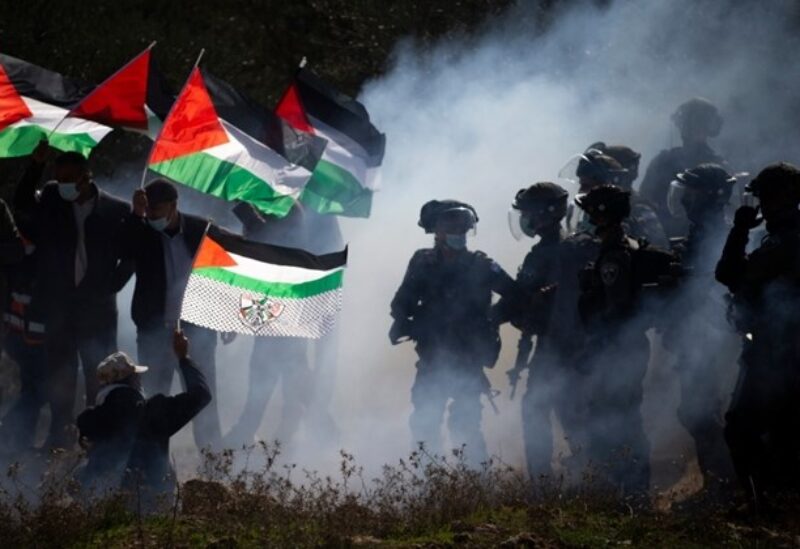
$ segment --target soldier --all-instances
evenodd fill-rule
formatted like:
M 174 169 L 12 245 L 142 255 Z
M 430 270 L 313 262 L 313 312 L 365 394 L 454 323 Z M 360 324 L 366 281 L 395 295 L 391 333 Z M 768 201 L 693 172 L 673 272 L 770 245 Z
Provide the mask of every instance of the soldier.
M 767 492 L 785 490 L 790 493 L 798 488 L 798 429 L 800 425 L 800 337 L 800 211 L 800 171 L 793 165 L 781 163 L 767 166 L 746 188 L 761 204 L 757 207 L 745 205 L 738 208 L 721 257 L 716 267 L 716 279 L 729 288 L 733 296 L 736 326 L 744 336 L 740 375 L 726 419 L 725 434 L 737 476 L 747 496 L 748 510 L 762 511 Z M 760 225 L 765 220 L 767 235 L 752 253 L 746 253 L 749 231 Z
M 600 249 L 595 261 L 587 266 L 581 274 L 581 290 L 579 308 L 588 336 L 586 353 L 589 358 L 585 386 L 590 387 L 589 414 L 589 454 L 599 467 L 608 468 L 610 481 L 627 492 L 645 493 L 649 485 L 649 445 L 644 432 L 640 410 L 643 394 L 642 383 L 648 366 L 649 346 L 645 334 L 646 328 L 639 321 L 641 283 L 636 277 L 635 255 L 641 244 L 624 233 L 623 222 L 630 212 L 630 193 L 612 185 L 601 185 L 576 198 L 577 205 L 586 212 L 600 240 Z
M 669 249 L 669 241 L 654 206 L 633 189 L 633 185 L 639 174 L 640 153 L 624 145 L 607 145 L 602 142 L 597 142 L 589 147 L 586 154 L 594 150 L 612 158 L 619 163 L 624 172 L 618 176 L 614 184 L 631 193 L 631 213 L 626 223 L 626 232 L 636 238 L 645 238 L 650 244 L 665 249 Z
M 502 299 L 498 307 L 505 310 L 512 322 L 521 332 L 516 366 L 508 373 L 512 386 L 512 399 L 521 370 L 530 370 L 522 406 L 523 430 L 528 471 L 531 480 L 551 474 L 551 463 L 553 456 L 553 438 L 551 434 L 551 412 L 556 414 L 566 433 L 568 441 L 574 446 L 580 439 L 576 411 L 581 407 L 574 397 L 578 379 L 573 368 L 572 359 L 580 341 L 576 321 L 564 331 L 564 322 L 550 324 L 553 313 L 563 317 L 564 307 L 554 308 L 556 295 L 561 292 L 560 283 L 567 278 L 577 279 L 578 267 L 572 267 L 569 273 L 562 272 L 562 261 L 571 255 L 576 245 L 575 239 L 566 237 L 560 224 L 567 212 L 568 191 L 553 183 L 540 182 L 518 192 L 513 203 L 510 224 L 513 235 L 519 239 L 524 235 L 541 238 L 526 256 L 517 276 L 518 287 L 525 299 L 511 303 Z M 567 304 L 567 310 L 575 310 L 577 300 L 576 292 L 567 285 L 563 288 L 572 295 L 571 307 Z M 535 355 L 530 359 L 532 336 L 536 336 Z M 563 265 L 569 270 L 570 261 L 564 261 Z M 568 303 L 568 298 L 557 303 Z
M 482 368 L 494 366 L 500 350 L 498 323 L 491 306 L 493 292 L 512 299 L 516 284 L 501 267 L 483 253 L 467 250 L 467 233 L 475 228 L 478 218 L 474 208 L 467 204 L 451 200 L 428 202 L 422 207 L 419 224 L 426 232 L 435 234 L 434 248 L 418 250 L 411 259 L 405 277 L 391 304 L 391 315 L 394 321 L 389 334 L 391 344 L 398 344 L 404 336 L 414 341 L 419 358 L 411 398 L 414 409 L 409 421 L 414 441 L 426 443 L 435 453 L 441 450 L 439 436 L 441 421 L 449 402 L 449 426 L 452 443 L 457 446 L 465 445 L 467 462 L 475 466 L 487 459 L 486 447 L 480 428 L 482 408 L 480 398 L 483 393 L 491 397 L 489 382 Z
M 669 314 L 664 315 L 672 321 L 664 333 L 664 344 L 677 356 L 676 369 L 680 380 L 681 398 L 677 417 L 694 440 L 705 489 L 719 493 L 733 473 L 723 436 L 722 407 L 724 382 L 732 371 L 730 350 L 736 348 L 736 341 L 726 327 L 723 300 L 715 291 L 718 287 L 712 279 L 716 253 L 721 247 L 727 231 L 724 210 L 731 196 L 736 179 L 721 166 L 714 164 L 702 164 L 678 175 L 676 180 L 672 182 L 668 198 L 668 205 L 674 216 L 683 213 L 691 223 L 688 235 L 679 245 L 679 252 L 684 263 L 695 273 L 683 286 L 680 293 L 669 305 Z
M 671 118 L 680 133 L 682 146 L 663 150 L 653 159 L 648 167 L 640 187 L 641 196 L 654 205 L 668 237 L 682 236 L 686 231 L 686 219 L 671 216 L 667 206 L 667 197 L 670 184 L 677 174 L 703 163 L 725 164 L 724 159 L 709 146 L 708 140 L 717 136 L 721 131 L 723 120 L 715 106 L 704 98 L 694 98 L 680 105 Z

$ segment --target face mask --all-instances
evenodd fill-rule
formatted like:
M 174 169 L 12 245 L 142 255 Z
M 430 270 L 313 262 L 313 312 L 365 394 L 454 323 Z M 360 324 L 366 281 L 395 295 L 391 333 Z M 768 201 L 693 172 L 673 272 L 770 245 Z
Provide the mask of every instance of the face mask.
M 152 228 L 157 231 L 162 232 L 166 229 L 169 223 L 168 218 L 165 217 L 163 218 L 152 219 L 148 218 L 147 221 L 148 225 Z
M 80 194 L 77 188 L 77 183 L 58 183 L 58 191 L 62 199 L 66 201 L 71 202 L 76 200 Z
M 455 250 L 462 250 L 466 248 L 467 238 L 466 234 L 446 234 L 445 237 L 445 243 L 450 249 Z

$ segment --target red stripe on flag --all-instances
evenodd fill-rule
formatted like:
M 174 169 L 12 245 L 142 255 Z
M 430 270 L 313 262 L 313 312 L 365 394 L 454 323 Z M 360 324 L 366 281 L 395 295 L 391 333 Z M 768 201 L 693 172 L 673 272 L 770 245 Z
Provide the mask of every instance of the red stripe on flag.
M 276 114 L 283 119 L 294 128 L 299 131 L 313 134 L 314 130 L 307 117 L 295 83 L 293 83 L 288 88 L 279 102 L 275 110 Z
M 70 116 L 94 121 L 108 126 L 125 127 L 145 130 L 149 127 L 145 106 L 147 95 L 150 58 L 150 48 L 134 59 L 96 88 L 71 111 Z
M 178 157 L 199 152 L 230 141 L 220 121 L 199 69 L 195 68 L 176 101 L 168 117 L 154 146 L 150 159 L 149 164 L 155 164 Z
M 4 68 L 0 64 L 0 129 L 1 131 L 10 125 L 33 115 L 19 94 L 9 78 Z
M 228 267 L 237 266 L 236 262 L 222 246 L 209 237 L 205 236 L 198 250 L 196 258 L 193 265 L 193 269 L 199 269 L 209 267 Z

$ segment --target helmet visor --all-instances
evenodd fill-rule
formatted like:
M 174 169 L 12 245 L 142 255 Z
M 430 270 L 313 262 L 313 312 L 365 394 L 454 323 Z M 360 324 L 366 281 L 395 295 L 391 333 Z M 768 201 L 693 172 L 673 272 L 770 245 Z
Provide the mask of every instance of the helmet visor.
M 679 180 L 673 180 L 670 185 L 667 197 L 667 206 L 670 213 L 673 217 L 681 217 L 685 215 L 683 200 L 687 192 L 687 188 L 685 184 Z
M 591 162 L 584 154 L 575 154 L 565 163 L 558 173 L 558 178 L 571 183 L 577 185 L 579 181 L 579 177 L 577 174 L 581 161 L 586 162 Z
M 476 234 L 476 226 L 477 220 L 475 214 L 471 209 L 463 207 L 455 207 L 440 212 L 437 217 L 435 226 L 436 232 L 448 234 L 469 234 L 473 236 Z
M 508 218 L 509 229 L 514 239 L 521 241 L 526 237 L 535 238 L 535 233 L 531 227 L 531 224 L 533 217 L 530 212 L 521 211 L 512 207 L 508 213 L 507 220 Z

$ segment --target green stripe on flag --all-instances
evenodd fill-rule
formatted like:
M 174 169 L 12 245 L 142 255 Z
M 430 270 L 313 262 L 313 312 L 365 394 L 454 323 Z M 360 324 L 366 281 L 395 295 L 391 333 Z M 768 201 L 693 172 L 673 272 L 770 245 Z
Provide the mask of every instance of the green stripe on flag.
M 37 125 L 22 125 L 9 127 L 0 132 L 0 157 L 16 157 L 30 155 L 42 139 L 48 139 L 51 146 L 62 151 L 75 151 L 87 156 L 98 143 L 86 133 L 77 133 L 73 134 L 56 132 L 49 136 L 50 131 Z
M 319 279 L 301 283 L 291 283 L 269 282 L 245 276 L 223 268 L 210 267 L 192 270 L 192 276 L 199 276 L 224 283 L 233 287 L 275 297 L 300 299 L 314 296 L 329 291 L 341 288 L 343 279 L 343 270 L 338 270 Z
M 265 213 L 282 217 L 288 214 L 295 202 L 294 198 L 276 192 L 267 181 L 262 180 L 249 171 L 233 163 L 222 160 L 206 153 L 201 152 L 172 159 L 148 166 L 151 170 L 201 192 L 229 201 L 246 201 Z
M 315 168 L 311 178 L 301 194 L 300 201 L 322 214 L 331 214 L 366 218 L 370 216 L 373 192 L 365 188 L 350 172 L 335 164 L 325 160 L 320 160 Z

